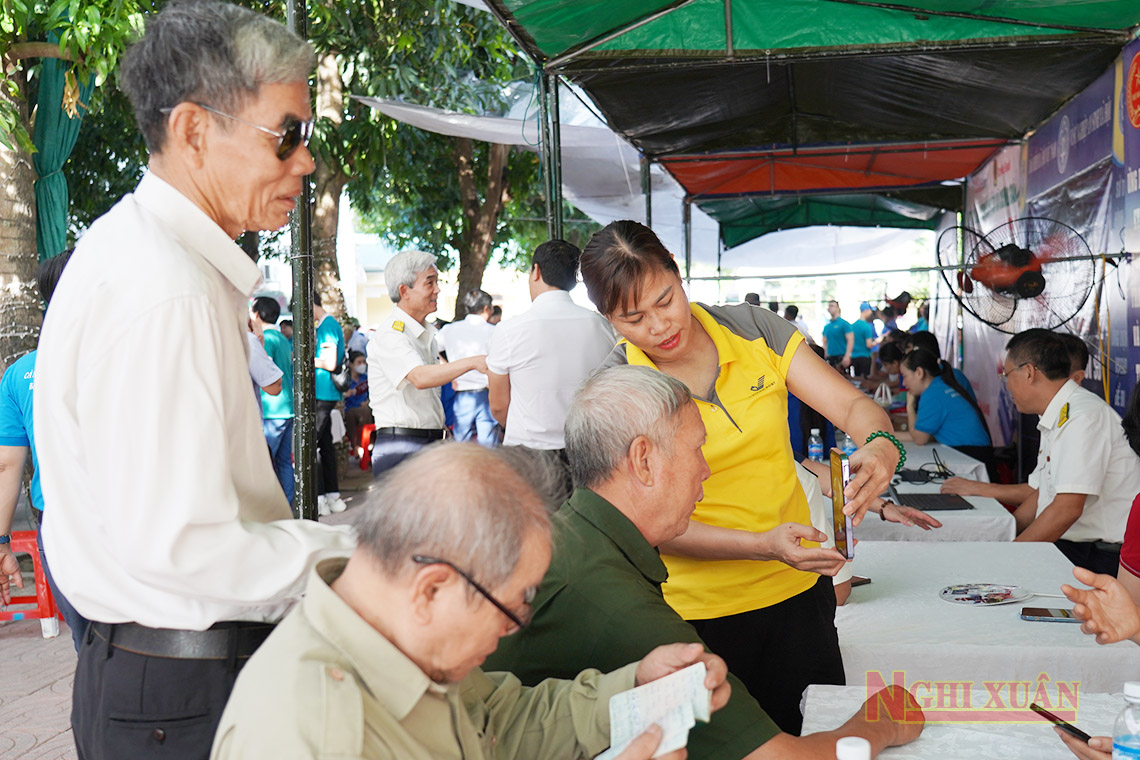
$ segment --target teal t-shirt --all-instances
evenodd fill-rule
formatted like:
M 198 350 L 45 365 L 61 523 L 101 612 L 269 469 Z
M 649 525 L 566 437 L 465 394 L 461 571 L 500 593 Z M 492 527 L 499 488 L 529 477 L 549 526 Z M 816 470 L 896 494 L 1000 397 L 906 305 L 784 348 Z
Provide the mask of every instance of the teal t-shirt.
M 316 354 L 320 354 L 324 345 L 335 343 L 337 363 L 342 364 L 345 358 L 345 347 L 342 327 L 336 319 L 330 315 L 326 315 L 318 327 L 316 333 Z M 330 371 L 318 368 L 315 371 L 315 395 L 317 400 L 324 401 L 338 401 L 342 400 L 342 394 L 337 390 L 332 381 Z
M 283 372 L 281 392 L 276 396 L 261 392 L 263 419 L 289 419 L 294 417 L 293 388 L 292 346 L 288 339 L 283 336 L 279 330 L 266 328 L 264 332 L 264 345 L 266 352 L 278 368 Z
M 823 330 L 823 337 L 825 344 L 825 356 L 830 357 L 843 356 L 846 352 L 846 336 L 852 332 L 851 324 L 839 316 L 827 323 Z
M 32 506 L 42 511 L 44 506 L 39 477 L 39 469 L 34 441 L 33 424 L 33 399 L 36 351 L 32 351 L 10 364 L 0 380 L 0 446 L 26 446 L 30 448 L 33 464 L 33 473 L 30 489 Z
M 854 358 L 871 357 L 871 349 L 867 347 L 866 341 L 874 338 L 874 331 L 871 324 L 862 319 L 858 319 L 851 325 L 854 338 L 854 343 L 851 356 Z
M 988 434 L 972 405 L 956 391 L 943 381 L 941 377 L 935 377 L 921 396 L 916 413 L 915 428 L 936 438 L 938 442 L 948 446 L 987 446 L 991 444 Z

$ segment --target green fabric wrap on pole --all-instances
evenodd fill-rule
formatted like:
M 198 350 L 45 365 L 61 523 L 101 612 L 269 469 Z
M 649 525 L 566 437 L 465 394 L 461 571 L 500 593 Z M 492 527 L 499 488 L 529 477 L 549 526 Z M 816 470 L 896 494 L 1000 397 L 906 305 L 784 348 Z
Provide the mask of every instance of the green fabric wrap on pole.
M 72 119 L 63 108 L 67 71 L 71 63 L 48 57 L 42 63 L 33 140 L 37 151 L 33 156 L 33 162 L 38 178 L 34 185 L 37 216 L 37 248 L 40 261 L 65 251 L 67 244 L 67 223 L 69 204 L 69 193 L 66 179 L 62 169 L 76 142 L 82 122 L 82 115 L 90 99 L 94 83 L 92 78 L 79 86 L 78 115 Z

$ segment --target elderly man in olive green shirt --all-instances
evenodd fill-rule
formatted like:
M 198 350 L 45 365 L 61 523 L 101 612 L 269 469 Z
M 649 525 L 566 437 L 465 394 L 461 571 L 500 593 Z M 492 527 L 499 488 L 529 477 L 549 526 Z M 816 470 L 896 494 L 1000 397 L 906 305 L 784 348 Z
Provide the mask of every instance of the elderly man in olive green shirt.
M 450 443 L 428 448 L 391 471 L 357 518 L 359 545 L 351 558 L 321 562 L 310 579 L 307 595 L 244 667 L 224 713 L 211 754 L 215 760 L 241 760 L 333 757 L 405 760 L 507 758 L 589 758 L 609 746 L 608 697 L 700 660 L 706 663 L 714 710 L 728 701 L 725 663 L 695 646 L 680 644 L 658 648 L 639 661 L 606 674 L 587 670 L 570 681 L 551 681 L 525 688 L 510 674 L 484 674 L 479 667 L 501 638 L 523 627 L 530 614 L 529 602 L 551 559 L 547 506 L 501 454 L 475 445 Z M 656 747 L 660 733 L 648 733 L 621 755 L 621 760 L 648 760 Z
M 486 660 L 489 668 L 508 670 L 530 685 L 550 677 L 566 677 L 586 667 L 610 668 L 645 655 L 660 643 L 674 641 L 701 642 L 695 629 L 666 604 L 660 588 L 668 572 L 654 547 L 684 532 L 709 472 L 702 451 L 706 431 L 687 387 L 673 377 L 644 367 L 618 366 L 593 375 L 578 392 L 566 418 L 566 445 L 576 491 L 554 517 L 555 556 L 536 596 L 532 623 L 517 636 L 502 640 L 496 653 Z M 866 721 L 861 712 L 836 730 L 803 737 L 782 733 L 742 684 L 729 675 L 732 691 L 728 704 L 707 723 L 696 726 L 689 735 L 688 752 L 692 760 L 759 760 L 763 758 L 835 758 L 835 741 L 842 736 L 864 736 L 875 752 L 916 739 L 923 726 L 922 712 L 909 694 L 887 693 L 885 704 L 908 704 L 903 720 Z

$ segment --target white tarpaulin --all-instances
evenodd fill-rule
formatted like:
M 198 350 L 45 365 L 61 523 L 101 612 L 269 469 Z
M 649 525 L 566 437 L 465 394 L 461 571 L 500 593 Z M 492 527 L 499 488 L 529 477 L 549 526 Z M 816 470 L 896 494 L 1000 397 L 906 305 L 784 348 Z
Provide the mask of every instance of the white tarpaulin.
M 603 225 L 619 219 L 645 220 L 645 200 L 641 190 L 639 153 L 598 119 L 568 86 L 559 89 L 560 101 L 563 193 L 568 201 L 596 222 Z M 833 266 L 904 246 L 927 232 L 873 228 L 828 227 L 797 229 L 773 233 L 724 252 L 721 265 L 726 269 L 785 267 L 800 269 Z M 358 100 L 401 122 L 436 133 L 518 146 L 531 151 L 538 151 L 537 108 L 523 97 L 506 116 L 477 116 L 376 98 L 353 96 Z M 662 167 L 655 165 L 651 169 L 652 227 L 680 262 L 684 257 L 683 189 Z M 706 273 L 717 265 L 718 223 L 693 204 L 692 211 L 692 261 Z

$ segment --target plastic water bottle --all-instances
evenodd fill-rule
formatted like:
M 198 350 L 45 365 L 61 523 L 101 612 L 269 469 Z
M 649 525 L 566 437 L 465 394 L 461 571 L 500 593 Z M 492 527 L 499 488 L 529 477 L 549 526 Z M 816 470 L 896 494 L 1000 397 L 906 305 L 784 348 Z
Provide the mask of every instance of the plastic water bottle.
M 1113 735 L 1113 747 L 1112 756 L 1113 760 L 1135 760 L 1140 759 L 1140 682 L 1125 682 L 1123 691 L 1127 704 L 1116 720 Z
M 845 433 L 841 441 L 840 447 L 844 454 L 850 457 L 852 455 L 857 451 L 857 447 L 852 437 L 849 434 Z
M 870 743 L 867 739 L 856 736 L 838 738 L 836 745 L 836 756 L 837 760 L 871 760 L 871 747 Z
M 808 444 L 808 455 L 810 460 L 818 462 L 823 462 L 823 441 L 818 428 L 812 428 Z

